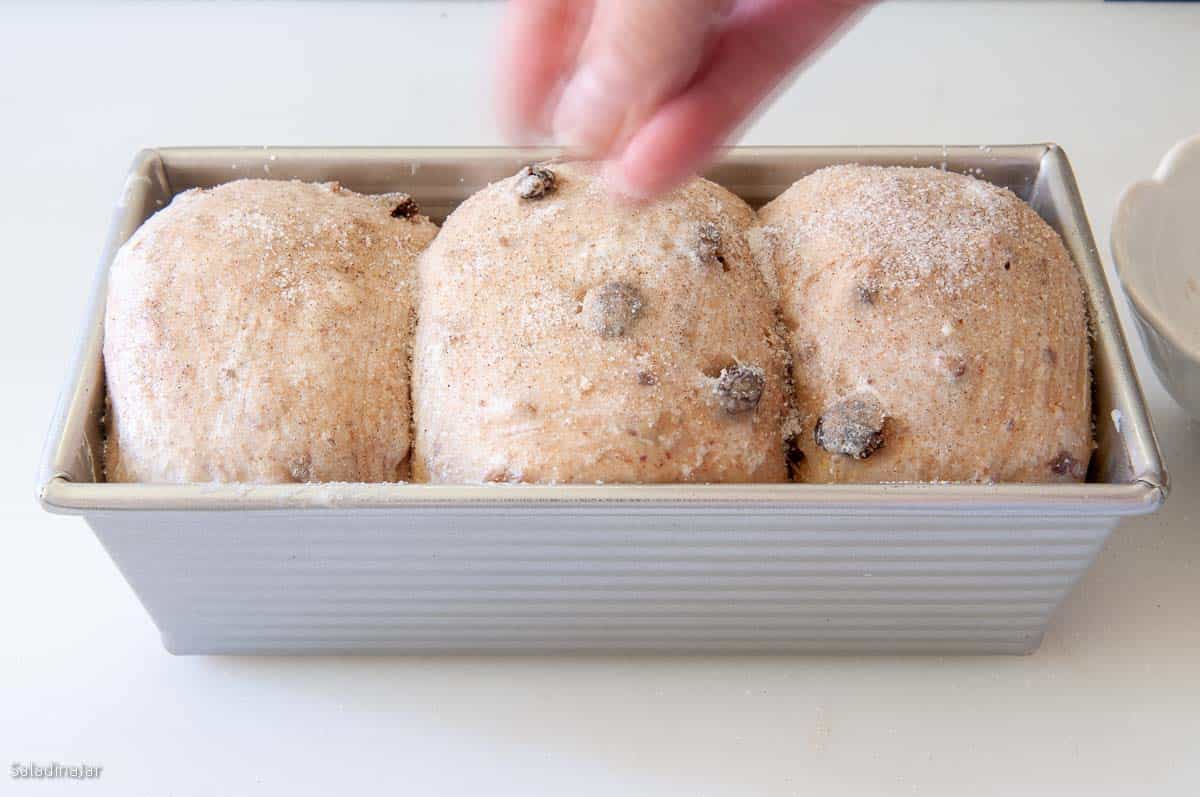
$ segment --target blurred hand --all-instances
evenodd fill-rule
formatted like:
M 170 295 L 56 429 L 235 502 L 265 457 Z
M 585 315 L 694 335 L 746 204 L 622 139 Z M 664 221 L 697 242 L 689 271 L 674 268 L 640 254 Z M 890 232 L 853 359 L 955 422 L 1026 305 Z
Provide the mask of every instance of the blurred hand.
M 506 13 L 498 87 L 502 120 L 510 135 L 524 144 L 549 135 L 579 156 L 610 159 L 609 176 L 620 190 L 636 197 L 649 197 L 671 188 L 700 168 L 715 150 L 781 82 L 869 0 L 510 0 Z

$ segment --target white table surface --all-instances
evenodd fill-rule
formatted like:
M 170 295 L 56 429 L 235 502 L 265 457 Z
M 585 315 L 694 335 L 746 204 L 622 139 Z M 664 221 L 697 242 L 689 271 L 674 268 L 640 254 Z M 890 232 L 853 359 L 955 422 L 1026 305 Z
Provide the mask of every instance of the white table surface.
M 0 792 L 16 794 L 349 794 L 391 783 L 412 794 L 1196 794 L 1200 789 L 1200 573 L 1200 424 L 1186 420 L 1149 371 L 1139 342 L 1131 340 L 1175 488 L 1163 512 L 1124 524 L 1061 609 L 1039 653 L 1029 657 L 174 658 L 164 652 L 152 623 L 81 520 L 44 514 L 33 501 L 33 474 L 107 220 L 129 158 L 141 146 L 167 144 L 498 144 L 489 104 L 488 56 L 500 8 L 462 3 L 28 4 L 0 5 L 0 142 L 5 153 L 0 218 L 7 285 L 0 314 L 5 454 L 0 467 Z M 1200 8 L 1185 4 L 1013 3 L 918 3 L 881 7 L 800 77 L 744 135 L 743 143 L 1061 143 L 1073 160 L 1098 241 L 1105 242 L 1118 191 L 1150 171 L 1172 142 L 1200 130 Z M 102 764 L 98 782 L 10 781 L 10 761 Z

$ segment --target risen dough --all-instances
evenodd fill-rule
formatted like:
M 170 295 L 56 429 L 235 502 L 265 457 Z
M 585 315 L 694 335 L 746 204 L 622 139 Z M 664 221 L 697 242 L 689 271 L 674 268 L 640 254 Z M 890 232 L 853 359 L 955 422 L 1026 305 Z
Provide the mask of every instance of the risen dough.
M 720 186 L 698 179 L 651 205 L 638 205 L 612 197 L 592 163 L 555 163 L 532 169 L 479 191 L 454 212 L 420 262 L 421 299 L 414 357 L 415 478 L 439 482 L 721 482 L 780 481 L 787 475 L 780 441 L 786 359 L 768 281 L 751 252 L 746 233 L 757 223 L 750 208 Z
M 404 476 L 410 441 L 409 358 L 413 320 L 414 260 L 437 230 L 402 194 L 364 196 L 330 185 L 243 179 L 211 189 L 186 191 L 146 222 L 120 250 L 111 269 L 106 312 L 104 354 L 108 391 L 106 468 L 109 481 L 186 482 L 392 481 Z
M 803 456 L 797 477 L 812 482 L 951 481 L 1044 482 L 1084 479 L 1091 450 L 1088 332 L 1081 280 L 1059 237 L 1029 206 L 1007 190 L 970 177 L 931 169 L 836 166 L 813 173 L 761 210 L 765 238 L 773 243 L 785 321 L 790 330 L 798 415 L 795 440 Z

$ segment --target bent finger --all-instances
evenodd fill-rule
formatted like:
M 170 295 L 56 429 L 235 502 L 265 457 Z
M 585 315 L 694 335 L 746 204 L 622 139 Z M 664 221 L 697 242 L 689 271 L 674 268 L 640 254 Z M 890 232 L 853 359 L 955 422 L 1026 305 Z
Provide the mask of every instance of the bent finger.
M 497 112 L 505 134 L 520 143 L 528 143 L 549 133 L 551 112 L 555 95 L 574 64 L 592 9 L 592 3 L 581 0 L 511 0 L 506 6 L 500 42 L 496 79 Z
M 684 92 L 665 103 L 630 140 L 610 169 L 610 175 L 620 190 L 633 196 L 650 197 L 672 188 L 703 166 L 720 144 L 741 125 L 784 79 L 840 30 L 844 29 L 866 2 L 820 2 L 816 0 L 763 0 L 740 5 L 720 32 L 704 69 Z
M 704 47 L 729 0 L 598 0 L 574 73 L 564 88 L 552 121 L 556 137 L 579 155 L 602 157 L 654 112 L 657 106 L 691 82 L 703 58 Z

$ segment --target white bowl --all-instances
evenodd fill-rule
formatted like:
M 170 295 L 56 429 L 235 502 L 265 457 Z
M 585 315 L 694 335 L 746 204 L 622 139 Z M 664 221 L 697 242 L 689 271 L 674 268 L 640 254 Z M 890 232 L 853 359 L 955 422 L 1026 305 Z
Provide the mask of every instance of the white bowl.
M 1111 244 L 1116 267 L 1133 309 L 1142 338 L 1158 376 L 1174 399 L 1195 418 L 1200 419 L 1200 135 L 1178 142 L 1162 160 L 1153 178 L 1133 183 L 1121 194 L 1113 222 Z

